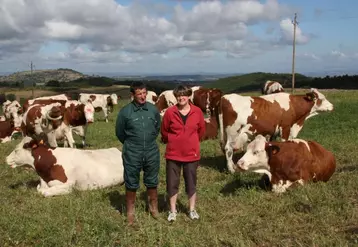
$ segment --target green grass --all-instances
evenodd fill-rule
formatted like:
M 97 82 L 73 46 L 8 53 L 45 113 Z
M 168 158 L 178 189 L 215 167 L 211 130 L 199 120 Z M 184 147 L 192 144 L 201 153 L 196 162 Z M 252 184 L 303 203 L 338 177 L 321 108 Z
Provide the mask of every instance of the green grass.
M 69 195 L 50 198 L 44 198 L 36 192 L 38 178 L 33 171 L 19 168 L 11 169 L 5 165 L 4 159 L 19 141 L 0 145 L 0 235 L 0 246 L 353 246 L 358 244 L 358 96 L 358 91 L 329 91 L 324 93 L 335 106 L 334 112 L 317 116 L 307 121 L 299 137 L 317 141 L 335 153 L 338 163 L 337 170 L 329 182 L 311 184 L 291 190 L 282 195 L 277 195 L 259 188 L 260 175 L 251 173 L 227 174 L 225 160 L 220 150 L 218 140 L 202 142 L 202 159 L 198 174 L 198 197 L 197 208 L 201 217 L 200 221 L 192 222 L 186 215 L 187 200 L 184 192 L 183 181 L 181 179 L 181 191 L 178 202 L 180 211 L 177 221 L 171 224 L 166 221 L 167 213 L 167 204 L 165 193 L 164 145 L 160 143 L 161 161 L 160 182 L 159 186 L 161 219 L 157 221 L 151 218 L 146 210 L 145 191 L 143 184 L 137 195 L 136 210 L 137 230 L 126 227 L 124 186 L 116 186 L 101 190 L 80 192 L 76 191 Z M 99 114 L 96 122 L 89 128 L 88 141 L 92 148 L 121 147 L 114 134 L 114 128 L 116 113 L 111 115 L 109 124 L 103 121 L 103 114 Z

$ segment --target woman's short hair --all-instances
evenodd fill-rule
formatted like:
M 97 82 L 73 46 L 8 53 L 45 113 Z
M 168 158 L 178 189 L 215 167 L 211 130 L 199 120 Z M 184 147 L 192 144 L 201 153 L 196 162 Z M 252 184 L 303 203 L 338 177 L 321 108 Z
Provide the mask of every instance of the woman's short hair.
M 182 96 L 186 96 L 190 97 L 192 94 L 192 89 L 190 87 L 183 85 L 178 85 L 173 91 L 174 96 L 177 97 Z

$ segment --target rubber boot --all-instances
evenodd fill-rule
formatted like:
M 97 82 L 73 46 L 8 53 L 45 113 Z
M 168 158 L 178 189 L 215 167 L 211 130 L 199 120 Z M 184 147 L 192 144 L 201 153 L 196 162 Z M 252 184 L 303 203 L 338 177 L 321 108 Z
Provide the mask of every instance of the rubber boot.
M 157 188 L 147 188 L 148 202 L 149 206 L 149 210 L 153 218 L 157 219 L 159 217 L 158 206 L 158 199 Z
M 128 190 L 126 192 L 126 201 L 127 217 L 127 221 L 129 226 L 132 226 L 134 222 L 135 203 L 136 197 L 136 191 L 132 191 Z

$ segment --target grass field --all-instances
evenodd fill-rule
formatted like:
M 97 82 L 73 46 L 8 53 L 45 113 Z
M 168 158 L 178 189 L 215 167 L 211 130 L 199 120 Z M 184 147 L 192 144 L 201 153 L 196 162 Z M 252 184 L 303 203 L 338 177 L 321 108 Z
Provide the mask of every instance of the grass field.
M 358 246 L 358 91 L 328 91 L 324 93 L 335 106 L 334 112 L 317 116 L 307 121 L 299 137 L 317 141 L 336 155 L 338 166 L 336 172 L 328 183 L 311 184 L 289 191 L 281 196 L 261 189 L 258 174 L 247 173 L 227 174 L 226 165 L 217 140 L 203 142 L 201 146 L 203 158 L 198 173 L 198 199 L 197 210 L 201 217 L 199 221 L 191 222 L 186 213 L 187 202 L 182 179 L 179 200 L 179 214 L 176 222 L 172 224 L 166 221 L 168 207 L 165 194 L 164 144 L 160 144 L 161 158 L 160 183 L 159 187 L 161 220 L 155 221 L 146 210 L 145 191 L 143 184 L 137 195 L 136 216 L 139 228 L 133 229 L 126 227 L 124 186 L 116 186 L 101 190 L 80 192 L 75 190 L 71 195 L 49 198 L 44 198 L 37 193 L 36 188 L 39 179 L 33 171 L 19 168 L 11 169 L 5 165 L 4 158 L 12 151 L 18 140 L 0 145 L 0 246 L 246 246 Z M 116 112 L 110 116 L 109 124 L 103 121 L 103 115 L 99 113 L 97 122 L 90 126 L 87 139 L 92 148 L 121 147 L 114 134 Z M 121 105 L 127 102 L 121 101 Z

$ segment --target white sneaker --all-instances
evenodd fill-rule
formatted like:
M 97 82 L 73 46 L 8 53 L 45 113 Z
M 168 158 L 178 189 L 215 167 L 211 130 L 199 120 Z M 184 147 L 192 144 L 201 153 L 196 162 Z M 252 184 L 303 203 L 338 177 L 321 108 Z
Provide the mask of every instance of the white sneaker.
M 190 210 L 189 216 L 192 220 L 197 219 L 199 219 L 199 216 L 197 212 L 195 211 L 197 210 L 192 210 L 191 212 Z
M 171 222 L 176 220 L 177 212 L 171 212 L 170 210 L 168 217 L 167 221 L 168 220 L 170 222 Z

